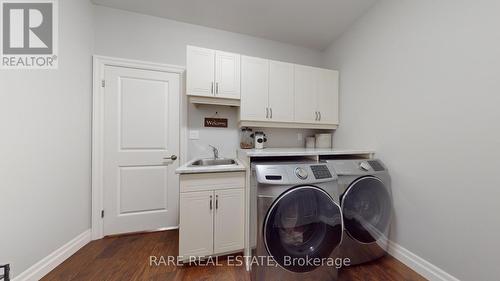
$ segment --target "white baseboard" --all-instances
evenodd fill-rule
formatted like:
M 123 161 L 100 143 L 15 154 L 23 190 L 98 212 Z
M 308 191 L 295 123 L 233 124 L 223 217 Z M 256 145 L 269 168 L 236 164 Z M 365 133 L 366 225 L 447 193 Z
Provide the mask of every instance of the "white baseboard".
M 389 243 L 389 254 L 407 266 L 427 279 L 433 281 L 460 281 L 460 280 L 424 259 L 420 257 L 398 244 L 391 241 Z
M 67 243 L 44 258 L 11 280 L 15 281 L 38 281 L 48 273 L 76 252 L 91 241 L 91 230 L 89 229 L 79 235 Z

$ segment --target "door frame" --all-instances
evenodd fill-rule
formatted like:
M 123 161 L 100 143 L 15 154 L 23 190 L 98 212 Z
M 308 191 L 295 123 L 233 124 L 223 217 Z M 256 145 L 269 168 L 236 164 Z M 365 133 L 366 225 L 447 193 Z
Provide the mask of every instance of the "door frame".
M 179 117 L 180 122 L 179 143 L 180 147 L 178 164 L 183 165 L 187 160 L 187 98 L 185 94 L 185 67 L 181 66 L 165 64 L 136 60 L 94 55 L 93 58 L 93 84 L 92 107 L 92 138 L 91 183 L 91 199 L 92 203 L 91 212 L 91 224 L 92 240 L 103 239 L 103 219 L 100 214 L 104 207 L 103 194 L 104 189 L 103 182 L 103 128 L 104 116 L 103 112 L 104 106 L 104 87 L 102 83 L 104 76 L 104 71 L 106 66 L 113 66 L 164 72 L 180 74 L 180 93 Z

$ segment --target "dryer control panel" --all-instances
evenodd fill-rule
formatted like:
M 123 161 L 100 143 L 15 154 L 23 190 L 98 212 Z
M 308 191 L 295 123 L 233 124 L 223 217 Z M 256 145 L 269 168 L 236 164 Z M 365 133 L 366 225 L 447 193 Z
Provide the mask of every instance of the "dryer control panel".
M 332 164 L 322 162 L 302 163 L 291 163 L 287 162 L 281 163 L 259 163 L 253 165 L 258 183 L 277 185 L 290 184 L 308 184 L 332 181 L 336 180 L 337 176 Z
M 388 171 L 384 164 L 378 159 L 361 160 L 347 159 L 341 160 L 327 160 L 328 163 L 333 165 L 333 169 L 337 175 L 370 175 L 376 173 L 385 173 Z

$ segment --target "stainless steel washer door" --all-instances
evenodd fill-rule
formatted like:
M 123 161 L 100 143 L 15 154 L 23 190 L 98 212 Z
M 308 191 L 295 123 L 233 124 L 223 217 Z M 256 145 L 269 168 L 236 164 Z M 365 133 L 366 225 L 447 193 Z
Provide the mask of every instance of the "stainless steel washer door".
M 300 186 L 288 190 L 272 203 L 264 222 L 263 233 L 264 241 L 267 251 L 281 267 L 293 272 L 307 272 L 315 270 L 318 266 L 292 264 L 288 261 L 311 258 L 329 258 L 341 242 L 343 233 L 341 209 L 325 191 L 315 186 Z
M 369 244 L 381 240 L 386 234 L 390 225 L 392 214 L 392 200 L 387 188 L 380 179 L 372 176 L 368 176 L 357 179 L 353 182 L 344 194 L 341 202 L 344 221 L 344 226 L 349 236 L 359 242 Z

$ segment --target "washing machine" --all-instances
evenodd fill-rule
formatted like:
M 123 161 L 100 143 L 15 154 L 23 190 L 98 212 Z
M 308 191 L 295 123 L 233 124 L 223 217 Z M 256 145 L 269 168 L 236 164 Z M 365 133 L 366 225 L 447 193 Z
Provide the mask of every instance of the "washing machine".
M 337 280 L 338 269 L 331 264 L 339 257 L 339 251 L 343 235 L 343 222 L 338 193 L 337 177 L 331 164 L 326 163 L 310 162 L 274 163 L 256 163 L 252 164 L 250 215 L 250 243 L 252 248 L 251 267 L 251 280 L 287 280 L 316 281 Z
M 343 214 L 344 236 L 340 251 L 343 257 L 349 258 L 351 266 L 364 263 L 380 258 L 386 254 L 388 247 L 390 228 L 393 212 L 391 185 L 390 175 L 385 165 L 379 159 L 361 160 L 342 160 L 332 160 L 326 161 L 333 166 L 333 168 L 338 176 L 339 198 Z

